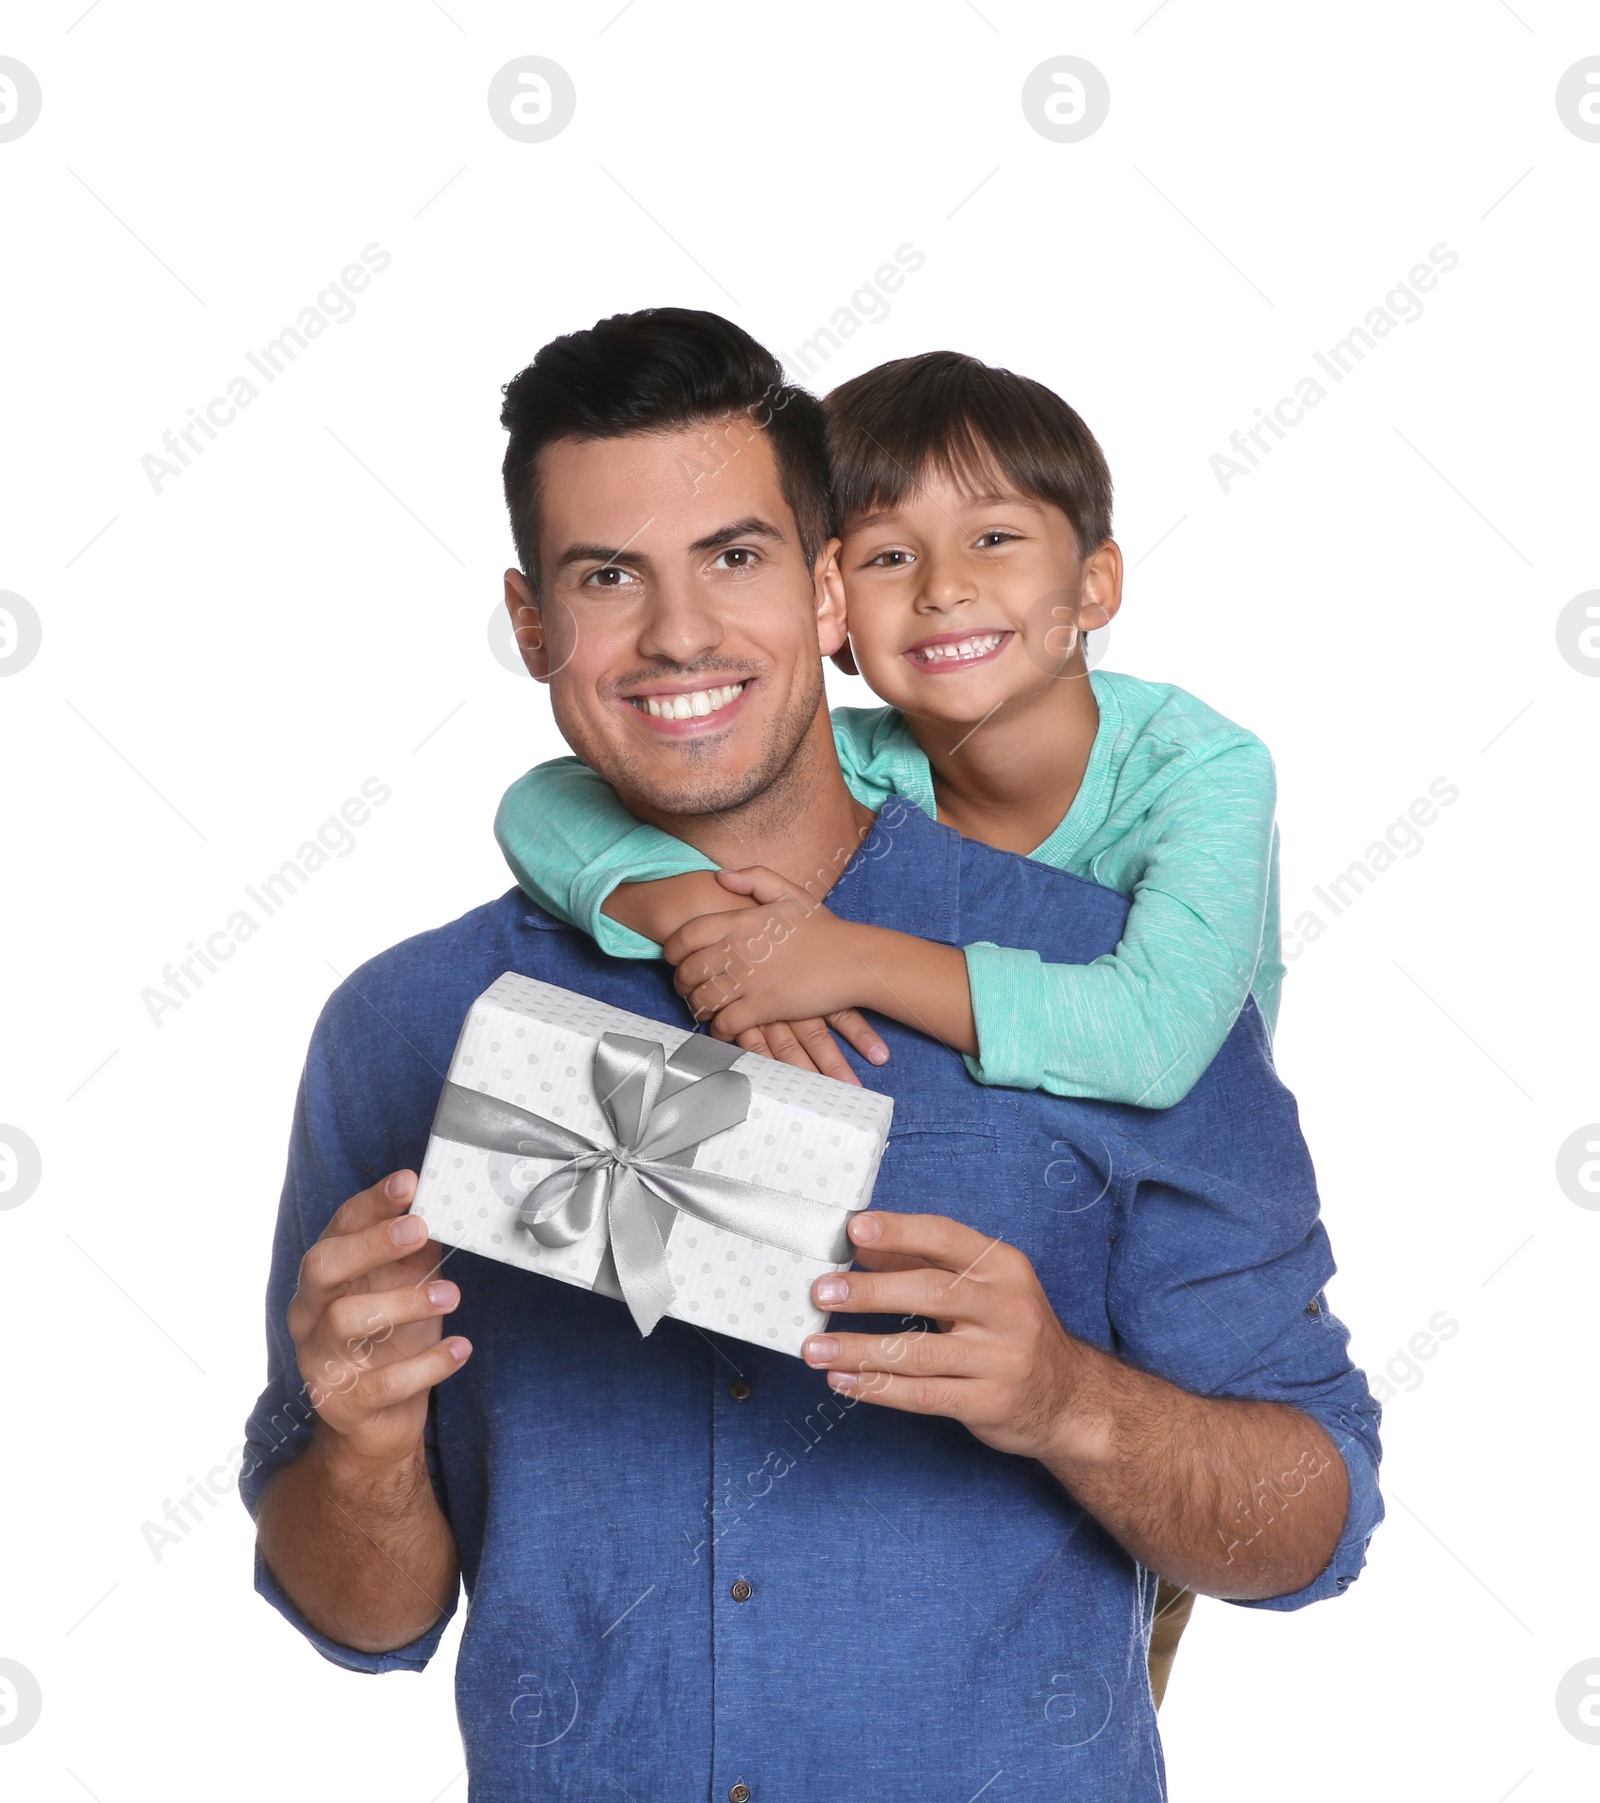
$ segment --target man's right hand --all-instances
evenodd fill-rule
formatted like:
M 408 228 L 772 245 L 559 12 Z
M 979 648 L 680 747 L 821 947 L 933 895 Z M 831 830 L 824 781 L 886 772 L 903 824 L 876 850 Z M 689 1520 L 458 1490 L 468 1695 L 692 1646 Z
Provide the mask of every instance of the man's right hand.
M 460 1368 L 472 1349 L 461 1336 L 442 1337 L 442 1318 L 460 1303 L 456 1285 L 438 1276 L 440 1247 L 429 1239 L 425 1222 L 405 1213 L 416 1190 L 416 1174 L 403 1170 L 345 1201 L 301 1262 L 298 1286 L 287 1316 L 308 1398 L 324 1425 L 325 1452 L 383 1465 L 401 1465 L 420 1455 L 430 1389 Z

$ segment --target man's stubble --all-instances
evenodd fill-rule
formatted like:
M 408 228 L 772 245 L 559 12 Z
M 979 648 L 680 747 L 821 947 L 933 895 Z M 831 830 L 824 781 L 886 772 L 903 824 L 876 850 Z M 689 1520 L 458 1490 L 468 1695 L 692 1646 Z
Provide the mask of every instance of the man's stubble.
M 648 738 L 649 729 L 641 725 L 632 736 L 618 740 L 587 732 L 585 720 L 567 718 L 558 685 L 551 697 L 558 727 L 577 755 L 607 780 L 631 813 L 640 819 L 686 837 L 697 821 L 714 821 L 737 831 L 741 818 L 763 837 L 784 832 L 806 813 L 818 753 L 811 734 L 826 701 L 821 663 L 802 664 L 785 702 L 770 721 L 757 759 L 741 771 L 719 767 L 716 740 L 677 740 L 670 759 Z M 735 680 L 750 675 L 748 662 L 732 669 L 707 660 L 668 672 L 646 671 L 617 683 L 620 688 L 654 675 L 670 674 L 673 679 Z M 831 728 L 826 743 L 832 752 Z

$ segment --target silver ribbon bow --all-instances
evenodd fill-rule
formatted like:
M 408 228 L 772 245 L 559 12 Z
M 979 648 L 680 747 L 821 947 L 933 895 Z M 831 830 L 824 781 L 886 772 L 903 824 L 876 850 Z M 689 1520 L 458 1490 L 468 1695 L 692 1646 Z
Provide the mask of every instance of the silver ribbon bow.
M 557 1248 L 583 1240 L 603 1217 L 608 1241 L 597 1289 L 609 1271 L 642 1334 L 649 1334 L 676 1295 L 667 1266 L 666 1243 L 677 1212 L 766 1245 L 837 1265 L 850 1259 L 846 1209 L 692 1167 L 698 1144 L 747 1118 L 751 1101 L 749 1078 L 728 1068 L 742 1053 L 703 1035 L 692 1035 L 668 1058 L 660 1044 L 608 1031 L 597 1042 L 591 1083 L 618 1143 L 608 1147 L 519 1106 L 447 1081 L 433 1123 L 435 1137 L 511 1156 L 563 1159 L 561 1166 L 532 1186 L 520 1203 L 519 1222 L 542 1247 Z

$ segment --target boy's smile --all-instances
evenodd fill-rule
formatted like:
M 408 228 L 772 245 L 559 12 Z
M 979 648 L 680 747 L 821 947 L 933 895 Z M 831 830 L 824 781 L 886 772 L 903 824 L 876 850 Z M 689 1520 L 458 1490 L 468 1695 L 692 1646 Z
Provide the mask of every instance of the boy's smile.
M 949 632 L 932 636 L 906 649 L 903 655 L 917 669 L 931 673 L 943 674 L 965 669 L 996 657 L 1016 634 L 1009 628 L 986 632 Z

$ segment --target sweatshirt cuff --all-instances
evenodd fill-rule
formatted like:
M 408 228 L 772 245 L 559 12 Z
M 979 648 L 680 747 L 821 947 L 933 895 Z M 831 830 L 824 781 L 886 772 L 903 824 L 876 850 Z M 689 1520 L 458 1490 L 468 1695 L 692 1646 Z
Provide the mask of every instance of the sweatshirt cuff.
M 715 871 L 720 866 L 683 842 L 674 842 L 670 852 L 661 851 L 662 833 L 642 825 L 611 848 L 604 857 L 577 879 L 572 890 L 575 920 L 605 954 L 624 959 L 653 959 L 661 957 L 660 945 L 603 913 L 603 904 L 621 883 L 652 881 L 700 870 Z
M 980 942 L 964 947 L 978 1046 L 977 1057 L 965 1056 L 966 1067 L 976 1080 L 990 1086 L 1031 1088 L 1039 1085 L 1039 1050 L 1035 1036 L 1028 1031 L 1028 1018 L 1041 994 L 1043 961 L 1037 952 Z

